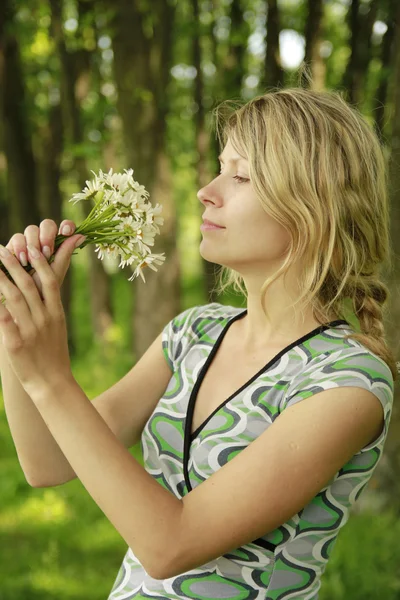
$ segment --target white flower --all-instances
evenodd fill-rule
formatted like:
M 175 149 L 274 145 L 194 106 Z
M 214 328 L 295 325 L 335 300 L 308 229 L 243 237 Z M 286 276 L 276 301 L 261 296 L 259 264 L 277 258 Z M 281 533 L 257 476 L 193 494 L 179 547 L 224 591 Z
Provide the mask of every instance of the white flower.
M 153 224 L 156 231 L 158 233 L 160 232 L 159 229 L 158 225 L 163 225 L 164 223 L 164 218 L 158 215 L 162 212 L 162 207 L 158 204 L 157 203 L 156 207 L 147 207 L 146 210 L 146 215 L 145 219 L 147 224 Z
M 152 254 L 154 255 L 149 255 L 144 258 L 139 264 L 136 268 L 134 273 L 128 281 L 132 281 L 136 277 L 137 277 L 139 274 L 145 283 L 145 279 L 142 270 L 146 266 L 150 267 L 153 271 L 158 271 L 152 263 L 161 264 L 166 260 L 164 254 Z
M 133 188 L 139 196 L 146 198 L 150 195 L 149 194 L 145 189 L 143 185 L 139 185 L 139 183 L 135 181 L 133 183 Z
M 133 169 L 126 170 L 122 173 L 114 173 L 112 168 L 107 174 L 100 170 L 98 175 L 94 174 L 94 180 L 86 182 L 86 186 L 82 192 L 73 195 L 70 201 L 76 202 L 82 200 L 93 199 L 95 204 L 86 220 L 77 228 L 76 233 L 83 233 L 86 237 L 85 245 L 92 243 L 96 244 L 95 252 L 102 261 L 106 256 L 114 259 L 120 258 L 119 267 L 129 266 L 135 271 L 129 281 L 140 275 L 145 282 L 141 269 L 149 267 L 156 271 L 155 264 L 162 264 L 166 257 L 161 254 L 152 254 L 150 246 L 154 246 L 155 235 L 160 233 L 159 225 L 163 225 L 165 219 L 161 216 L 162 206 L 157 204 L 154 208 L 148 200 L 149 194 L 142 185 L 133 179 Z
M 70 201 L 74 201 L 75 203 L 81 200 L 87 200 L 95 196 L 97 192 L 101 191 L 103 189 L 103 185 L 96 175 L 93 181 L 86 180 L 86 186 L 81 193 L 74 193 Z
M 125 170 L 125 173 L 113 173 L 112 167 L 108 173 L 103 175 L 101 171 L 100 172 L 103 176 L 106 183 L 115 189 L 122 192 L 129 187 L 133 187 L 134 180 L 132 176 L 133 172 L 133 169 Z

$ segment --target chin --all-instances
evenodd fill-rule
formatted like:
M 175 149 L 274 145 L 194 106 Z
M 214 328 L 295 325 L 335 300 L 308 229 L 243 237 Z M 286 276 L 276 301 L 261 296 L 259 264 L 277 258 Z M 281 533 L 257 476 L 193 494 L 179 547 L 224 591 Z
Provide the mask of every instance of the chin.
M 220 259 L 221 261 L 221 257 L 219 252 L 216 252 L 214 248 L 213 249 L 209 248 L 205 248 L 203 244 L 200 244 L 199 252 L 201 257 L 206 261 L 217 264 L 221 264 Z

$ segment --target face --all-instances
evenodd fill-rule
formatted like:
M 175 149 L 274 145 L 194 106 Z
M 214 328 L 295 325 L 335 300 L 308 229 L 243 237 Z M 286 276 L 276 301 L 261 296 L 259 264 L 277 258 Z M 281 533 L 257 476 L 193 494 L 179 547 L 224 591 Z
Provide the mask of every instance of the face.
M 202 239 L 199 252 L 204 259 L 237 270 L 243 277 L 260 275 L 263 280 L 271 273 L 275 272 L 288 248 L 289 235 L 284 228 L 265 212 L 258 200 L 249 177 L 248 161 L 236 152 L 229 139 L 220 157 L 221 173 L 197 193 L 198 198 L 205 208 L 203 217 L 225 228 L 202 230 Z

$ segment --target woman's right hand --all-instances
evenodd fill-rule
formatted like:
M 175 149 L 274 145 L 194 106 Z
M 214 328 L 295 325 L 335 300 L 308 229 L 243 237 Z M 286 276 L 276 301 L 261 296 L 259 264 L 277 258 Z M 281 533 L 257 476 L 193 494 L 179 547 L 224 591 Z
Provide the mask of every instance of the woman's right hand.
M 61 287 L 67 271 L 70 265 L 70 260 L 75 247 L 75 243 L 81 234 L 74 235 L 76 228 L 75 222 L 68 220 L 62 221 L 59 228 L 54 220 L 46 219 L 41 222 L 39 227 L 35 225 L 31 225 L 27 226 L 23 233 L 17 233 L 12 236 L 6 246 L 9 251 L 14 254 L 22 265 L 25 266 L 29 265 L 28 258 L 27 245 L 32 246 L 42 252 L 48 260 L 54 252 L 54 244 L 56 236 L 60 234 L 67 236 L 67 238 L 59 247 L 50 266 L 55 274 L 58 281 Z M 36 271 L 31 275 L 42 296 L 42 287 L 40 279 Z M 70 226 L 70 232 L 65 234 L 63 230 L 65 226 Z M 46 256 L 45 249 L 46 245 L 49 249 Z

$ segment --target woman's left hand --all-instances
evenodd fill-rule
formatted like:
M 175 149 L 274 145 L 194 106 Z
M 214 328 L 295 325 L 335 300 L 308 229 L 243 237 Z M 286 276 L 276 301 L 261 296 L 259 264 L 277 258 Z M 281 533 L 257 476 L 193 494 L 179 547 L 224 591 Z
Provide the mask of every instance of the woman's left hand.
M 66 380 L 70 380 L 73 376 L 71 370 L 65 314 L 61 300 L 60 287 L 55 274 L 44 255 L 34 247 L 39 256 L 34 258 L 28 246 L 29 261 L 41 279 L 43 300 L 31 276 L 24 269 L 16 257 L 9 252 L 7 256 L 0 255 L 0 259 L 13 279 L 13 284 L 0 269 L 0 291 L 5 299 L 5 305 L 0 302 L 0 334 L 10 364 L 25 390 L 31 397 L 42 389 L 50 387 L 54 388 Z

